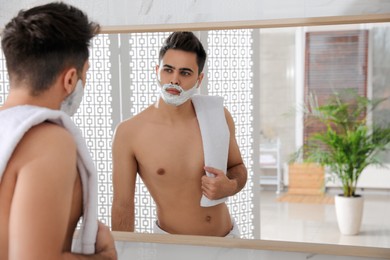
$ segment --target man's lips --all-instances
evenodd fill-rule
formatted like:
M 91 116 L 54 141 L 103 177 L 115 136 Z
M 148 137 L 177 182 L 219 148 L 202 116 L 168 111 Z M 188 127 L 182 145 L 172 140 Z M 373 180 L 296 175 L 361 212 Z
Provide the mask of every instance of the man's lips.
M 167 92 L 172 95 L 180 95 L 180 91 L 174 88 L 167 88 L 166 91 Z

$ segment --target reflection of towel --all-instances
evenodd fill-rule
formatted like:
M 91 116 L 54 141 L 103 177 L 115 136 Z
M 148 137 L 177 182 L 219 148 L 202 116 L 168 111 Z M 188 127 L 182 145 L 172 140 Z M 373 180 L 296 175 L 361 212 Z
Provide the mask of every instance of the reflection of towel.
M 77 143 L 78 155 L 77 165 L 81 178 L 83 190 L 83 219 L 79 235 L 73 246 L 73 251 L 78 253 L 91 254 L 95 252 L 95 246 L 97 230 L 97 179 L 95 167 L 80 131 L 67 114 L 57 110 L 51 110 L 46 108 L 24 105 L 26 106 L 19 106 L 0 111 L 0 122 L 1 126 L 0 133 L 0 142 L 1 146 L 0 153 L 0 181 L 10 158 L 14 150 L 27 131 L 32 127 L 46 121 L 50 121 L 66 128 L 72 135 Z
M 191 98 L 195 109 L 201 133 L 203 145 L 205 165 L 222 170 L 226 175 L 227 167 L 227 162 L 229 145 L 230 135 L 224 112 L 223 102 L 223 98 L 216 96 L 196 95 Z M 217 200 L 211 200 L 203 195 L 201 199 L 201 207 L 208 207 L 216 205 L 226 201 L 227 197 Z M 207 175 L 211 177 L 215 175 L 206 172 Z

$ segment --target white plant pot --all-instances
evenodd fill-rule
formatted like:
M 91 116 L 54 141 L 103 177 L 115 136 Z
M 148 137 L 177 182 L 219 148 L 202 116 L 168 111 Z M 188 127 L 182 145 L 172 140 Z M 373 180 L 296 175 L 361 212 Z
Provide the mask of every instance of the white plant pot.
M 344 197 L 336 194 L 335 199 L 335 207 L 338 225 L 340 232 L 344 235 L 355 235 L 359 233 L 362 220 L 364 200 L 362 196 L 356 197 Z

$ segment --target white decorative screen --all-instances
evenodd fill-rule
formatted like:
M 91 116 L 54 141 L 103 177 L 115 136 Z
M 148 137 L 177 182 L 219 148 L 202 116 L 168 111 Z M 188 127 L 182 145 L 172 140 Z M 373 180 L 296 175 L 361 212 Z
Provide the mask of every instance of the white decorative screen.
M 164 40 L 170 33 L 101 34 L 94 38 L 90 50 L 90 68 L 87 74 L 87 81 L 85 95 L 79 111 L 73 118 L 74 122 L 80 127 L 95 164 L 98 174 L 98 209 L 99 219 L 108 225 L 111 225 L 112 181 L 112 164 L 111 147 L 114 130 L 118 123 L 138 113 L 156 101 L 158 97 L 158 87 L 156 82 L 155 67 L 158 61 L 158 52 Z M 233 31 L 217 31 L 203 32 L 199 34 L 208 54 L 208 60 L 206 65 L 203 86 L 207 86 L 207 92 L 211 95 L 220 95 L 224 97 L 226 106 L 231 113 L 236 125 L 236 134 L 243 158 L 248 170 L 248 182 L 243 191 L 233 197 L 229 198 L 228 205 L 231 212 L 239 225 L 244 238 L 253 238 L 255 222 L 259 222 L 254 213 L 257 207 L 253 205 L 253 109 L 252 44 L 252 30 L 235 30 Z M 136 220 L 135 227 L 137 232 L 152 232 L 153 221 L 156 215 L 154 203 L 142 181 L 137 177 L 135 200 L 136 206 Z M 0 53 L 0 105 L 3 104 L 9 88 L 9 83 L 3 53 Z
M 111 225 L 111 208 L 113 192 L 112 183 L 112 167 L 111 146 L 113 133 L 112 126 L 113 122 L 111 117 L 112 113 L 112 90 L 110 67 L 110 41 L 107 35 L 102 34 L 97 37 L 93 38 L 90 50 L 90 67 L 87 74 L 87 82 L 85 88 L 85 94 L 82 102 L 77 112 L 73 117 L 73 121 L 78 125 L 82 132 L 96 167 L 98 175 L 98 215 L 100 220 L 107 225 Z
M 253 43 L 252 36 L 253 30 L 219 30 L 217 31 L 209 31 L 207 39 L 208 65 L 207 75 L 209 95 L 219 95 L 224 97 L 224 104 L 231 114 L 234 120 L 236 129 L 236 137 L 243 159 L 248 171 L 248 180 L 244 189 L 234 196 L 229 198 L 228 205 L 231 213 L 238 223 L 243 238 L 253 238 L 254 225 L 253 190 L 253 139 L 254 135 L 253 122 L 253 104 L 254 100 L 253 89 L 253 50 L 252 52 Z

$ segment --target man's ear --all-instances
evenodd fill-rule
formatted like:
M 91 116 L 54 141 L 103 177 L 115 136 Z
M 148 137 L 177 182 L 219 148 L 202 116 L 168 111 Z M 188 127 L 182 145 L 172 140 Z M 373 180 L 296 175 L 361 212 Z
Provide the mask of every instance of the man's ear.
M 158 66 L 157 64 L 155 68 L 157 80 L 160 81 L 161 81 L 160 76 L 160 72 L 159 74 L 160 68 L 159 64 Z
M 77 70 L 75 68 L 71 68 L 69 69 L 68 69 L 64 72 L 63 83 L 65 91 L 69 94 L 72 93 L 75 87 L 78 80 Z
M 204 73 L 202 72 L 201 72 L 198 77 L 198 86 L 199 88 L 204 77 Z

